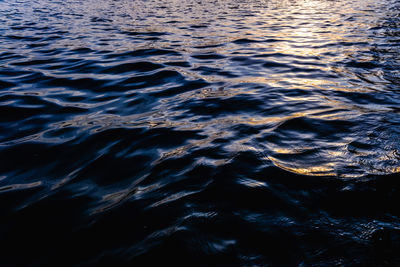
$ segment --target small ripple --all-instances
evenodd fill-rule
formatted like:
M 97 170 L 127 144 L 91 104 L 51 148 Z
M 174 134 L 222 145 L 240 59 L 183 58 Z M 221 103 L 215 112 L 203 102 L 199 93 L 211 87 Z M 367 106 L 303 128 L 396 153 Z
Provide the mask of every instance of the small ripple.
M 24 190 L 37 188 L 42 186 L 42 182 L 39 181 L 37 182 L 22 184 L 13 184 L 5 186 L 0 187 L 0 194 L 7 192 L 14 191 Z
M 207 54 L 198 54 L 192 55 L 193 58 L 201 60 L 213 60 L 224 59 L 225 57 L 225 56 L 218 54 L 213 53 L 209 53 Z
M 159 64 L 155 64 L 151 62 L 136 62 L 134 63 L 127 63 L 121 64 L 114 66 L 105 68 L 102 72 L 103 73 L 120 74 L 128 72 L 148 72 L 163 68 L 163 65 Z

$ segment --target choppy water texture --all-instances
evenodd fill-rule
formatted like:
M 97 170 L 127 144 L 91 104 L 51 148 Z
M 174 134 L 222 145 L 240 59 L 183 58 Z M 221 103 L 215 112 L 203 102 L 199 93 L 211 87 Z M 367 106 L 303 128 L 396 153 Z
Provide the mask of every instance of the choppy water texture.
M 122 265 L 147 266 L 160 260 L 180 266 L 206 265 L 311 266 L 400 266 L 400 70 L 400 3 L 396 0 L 264 0 L 186 0 L 24 1 L 0 0 L 0 260 L 3 265 Z

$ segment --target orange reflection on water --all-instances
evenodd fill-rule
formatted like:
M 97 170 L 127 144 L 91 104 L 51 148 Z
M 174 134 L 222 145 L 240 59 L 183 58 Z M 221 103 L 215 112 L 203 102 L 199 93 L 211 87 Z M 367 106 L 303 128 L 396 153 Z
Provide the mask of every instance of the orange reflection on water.
M 322 165 L 318 166 L 314 166 L 304 167 L 290 165 L 283 163 L 274 157 L 268 156 L 268 160 L 272 161 L 274 165 L 285 170 L 295 173 L 303 175 L 322 176 L 335 176 L 337 175 L 335 171 L 335 164 L 333 163 L 329 163 Z

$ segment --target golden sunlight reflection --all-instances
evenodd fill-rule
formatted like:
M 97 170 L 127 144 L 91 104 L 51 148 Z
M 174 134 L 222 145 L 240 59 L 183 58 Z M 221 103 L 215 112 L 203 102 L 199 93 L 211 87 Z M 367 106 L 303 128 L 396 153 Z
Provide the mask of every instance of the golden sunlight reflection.
M 333 163 L 327 163 L 322 165 L 305 167 L 294 166 L 291 164 L 286 164 L 273 157 L 269 156 L 266 158 L 274 163 L 273 164 L 280 168 L 284 169 L 291 172 L 303 175 L 322 176 L 336 176 L 337 174 L 335 171 L 335 164 Z

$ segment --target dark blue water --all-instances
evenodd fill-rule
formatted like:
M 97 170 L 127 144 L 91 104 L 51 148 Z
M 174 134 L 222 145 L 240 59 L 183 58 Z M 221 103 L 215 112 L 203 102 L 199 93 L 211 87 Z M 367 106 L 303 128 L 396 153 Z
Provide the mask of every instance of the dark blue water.
M 190 266 L 400 266 L 400 3 L 396 0 L 245 0 L 184 0 L 26 1 L 4 0 L 0 5 L 0 266 L 116 265 L 149 266 L 161 260 L 165 265 Z

